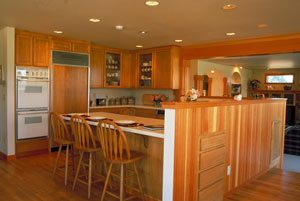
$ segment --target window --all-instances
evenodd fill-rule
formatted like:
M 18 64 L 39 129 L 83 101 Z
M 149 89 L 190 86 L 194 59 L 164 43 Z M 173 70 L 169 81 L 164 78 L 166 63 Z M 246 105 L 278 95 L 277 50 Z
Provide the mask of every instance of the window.
M 292 84 L 294 81 L 294 75 L 292 74 L 273 74 L 271 75 L 266 75 L 265 83 L 266 82 L 268 84 Z

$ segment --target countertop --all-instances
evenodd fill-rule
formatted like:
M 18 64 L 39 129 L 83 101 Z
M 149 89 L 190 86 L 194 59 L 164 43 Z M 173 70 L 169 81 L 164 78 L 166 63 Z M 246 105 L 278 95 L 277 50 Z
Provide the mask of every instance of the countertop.
M 109 105 L 105 106 L 91 106 L 90 109 L 98 109 L 113 108 L 129 108 L 127 107 L 134 108 L 148 109 L 159 110 L 164 110 L 164 108 L 152 106 L 146 105 Z
M 123 115 L 110 113 L 100 112 L 93 112 L 88 114 L 93 117 L 104 117 L 115 120 L 132 120 L 138 123 L 141 123 L 145 125 L 164 125 L 164 120 L 158 119 L 146 118 L 134 116 Z M 125 132 L 127 132 L 141 135 L 159 138 L 164 138 L 164 130 L 159 130 L 153 131 L 145 129 L 142 127 L 121 127 L 121 129 Z M 98 122 L 88 121 L 89 124 L 93 126 L 97 126 Z M 70 120 L 70 117 L 62 117 L 66 120 Z
M 223 98 L 201 98 L 196 101 L 186 102 L 168 102 L 162 103 L 162 107 L 166 109 L 173 109 L 188 108 L 207 107 L 221 106 L 230 105 L 237 105 L 252 104 L 265 103 L 278 102 L 282 102 L 286 103 L 286 99 L 284 98 L 273 98 L 253 99 L 244 99 L 240 101 L 237 101 L 231 98 L 221 99 Z

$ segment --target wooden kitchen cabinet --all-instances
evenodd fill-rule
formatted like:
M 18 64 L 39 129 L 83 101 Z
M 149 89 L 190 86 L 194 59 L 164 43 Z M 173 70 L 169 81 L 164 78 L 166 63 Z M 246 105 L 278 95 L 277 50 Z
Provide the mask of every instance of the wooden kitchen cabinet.
M 16 54 L 15 56 L 16 61 L 16 65 L 27 66 L 31 66 L 33 63 L 33 39 L 32 35 L 20 33 L 17 32 L 16 34 L 15 49 Z
M 49 38 L 46 36 L 34 36 L 33 39 L 33 65 L 36 66 L 48 67 L 49 65 L 50 58 L 49 45 Z
M 31 66 L 44 67 L 48 67 L 49 63 L 50 56 L 49 53 L 49 37 L 45 35 L 40 34 L 36 34 L 29 32 L 17 30 L 16 33 L 15 49 L 16 65 L 23 66 Z
M 52 47 L 51 45 L 52 50 L 64 51 L 71 52 L 85 53 L 89 53 L 90 51 L 90 43 L 85 41 L 75 40 L 69 40 L 64 38 L 58 37 L 52 37 Z
M 54 50 L 65 51 L 69 51 L 69 53 L 72 49 L 72 45 L 71 41 L 62 39 L 63 38 L 59 38 L 53 37 L 52 40 L 52 44 L 51 49 Z
M 121 88 L 121 79 L 123 72 L 123 68 L 122 51 L 117 49 L 105 49 L 105 58 L 104 77 L 104 86 L 110 88 Z
M 154 62 L 155 60 L 154 73 L 154 88 L 161 89 L 178 89 L 179 87 L 179 65 L 180 51 L 179 47 L 173 46 L 169 47 L 167 47 L 159 48 L 155 49 L 155 57 Z
M 104 85 L 104 75 L 105 57 L 105 52 L 103 47 L 99 46 L 93 46 L 91 47 L 90 62 L 90 87 L 93 88 L 102 88 Z
M 137 77 L 136 70 L 136 53 L 135 53 L 131 51 L 124 51 L 122 54 L 122 60 L 121 79 L 121 87 L 124 88 L 135 88 L 136 84 Z

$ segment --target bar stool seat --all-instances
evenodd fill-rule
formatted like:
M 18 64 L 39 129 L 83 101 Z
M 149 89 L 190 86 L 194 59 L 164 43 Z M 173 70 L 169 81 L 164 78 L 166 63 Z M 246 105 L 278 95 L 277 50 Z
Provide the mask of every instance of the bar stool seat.
M 126 175 L 126 165 L 132 164 L 134 169 L 134 175 L 137 180 L 140 196 L 144 200 L 145 200 L 140 178 L 136 165 L 136 162 L 140 160 L 144 157 L 144 154 L 135 151 L 131 151 L 125 134 L 120 128 L 120 127 L 113 122 L 109 120 L 103 120 L 99 122 L 97 128 L 97 136 L 102 148 L 103 155 L 105 160 L 109 165 L 101 198 L 101 201 L 103 201 L 106 194 L 108 194 L 115 198 L 119 199 L 121 201 L 132 199 L 139 196 L 133 195 L 129 197 L 125 198 L 124 186 L 126 178 L 125 173 Z M 109 180 L 111 176 L 116 176 L 120 178 L 120 191 L 118 196 L 112 192 L 107 190 Z M 120 175 L 116 175 L 116 174 L 112 172 L 112 166 L 120 166 Z M 123 170 L 125 166 L 125 171 Z
M 55 113 L 51 113 L 50 116 L 51 126 L 53 134 L 53 140 L 58 146 L 59 144 L 59 149 L 57 155 L 55 165 L 53 171 L 53 176 L 55 176 L 58 167 L 58 163 L 61 156 L 63 152 L 62 151 L 63 147 L 66 147 L 65 160 L 65 166 L 64 164 L 65 172 L 64 178 L 65 180 L 65 185 L 67 185 L 68 178 L 69 158 L 69 152 L 71 148 L 72 159 L 72 163 L 73 171 L 74 172 L 75 165 L 74 152 L 74 141 L 73 141 L 68 129 L 62 117 L 59 115 Z

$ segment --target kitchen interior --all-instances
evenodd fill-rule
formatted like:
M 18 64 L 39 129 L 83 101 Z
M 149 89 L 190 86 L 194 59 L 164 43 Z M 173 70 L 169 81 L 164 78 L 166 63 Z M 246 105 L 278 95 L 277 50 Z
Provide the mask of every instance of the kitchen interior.
M 57 28 L 53 31 L 46 31 L 28 26 L 6 26 L 0 29 L 0 106 L 1 112 L 0 159 L 7 161 L 24 161 L 24 169 L 30 170 L 26 179 L 32 174 L 34 178 L 44 180 L 39 193 L 46 200 L 64 199 L 85 200 L 122 200 L 136 196 L 138 200 L 157 201 L 188 201 L 192 200 L 207 201 L 223 200 L 250 182 L 269 171 L 278 168 L 287 171 L 300 173 L 300 56 L 300 49 L 296 52 L 289 49 L 266 52 L 263 48 L 248 52 L 246 46 L 254 41 L 241 42 L 241 51 L 238 42 L 236 51 L 231 49 L 230 40 L 220 46 L 219 53 L 215 45 L 193 46 L 197 43 L 185 44 L 182 39 L 176 39 L 164 44 L 148 45 L 150 32 L 143 29 L 137 32 L 142 39 L 132 48 L 127 42 L 117 43 L 123 32 L 132 31 L 132 27 L 116 25 L 111 33 L 115 38 L 114 42 L 99 40 L 100 36 L 94 36 L 97 40 L 66 33 Z M 50 186 L 63 190 L 65 185 L 64 195 L 42 192 Z M 121 136 L 117 142 L 111 139 L 106 142 L 103 136 L 112 131 Z M 222 7 L 221 12 L 236 9 L 236 5 L 229 4 Z M 43 178 L 33 172 L 32 163 L 36 163 Z M 93 24 L 102 23 L 102 19 L 90 18 L 88 23 Z M 12 193 L 3 192 L 8 200 L 10 195 L 20 193 L 20 188 Z M 27 192 L 33 191 L 36 187 L 28 185 Z M 236 33 L 226 33 L 226 37 L 232 37 Z M 83 142 L 76 137 L 84 134 Z M 105 152 L 106 148 L 111 150 L 110 155 Z M 10 176 L 17 178 L 14 183 L 22 182 L 15 176 Z M 144 38 L 146 45 L 140 45 Z M 47 4 L 39 4 L 39 8 Z M 267 43 L 273 41 L 266 38 Z M 243 157 L 249 159 L 246 163 Z

